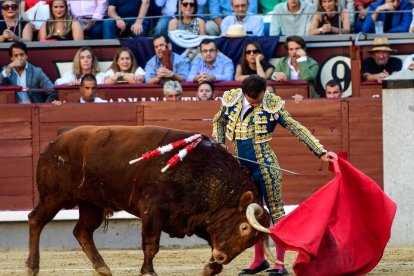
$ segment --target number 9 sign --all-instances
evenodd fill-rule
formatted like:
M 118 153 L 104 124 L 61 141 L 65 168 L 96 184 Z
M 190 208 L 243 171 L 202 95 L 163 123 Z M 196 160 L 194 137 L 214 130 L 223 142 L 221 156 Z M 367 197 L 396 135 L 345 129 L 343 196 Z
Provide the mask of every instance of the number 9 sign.
M 350 62 L 350 58 L 345 56 L 336 56 L 329 59 L 323 64 L 320 75 L 320 81 L 321 85 L 325 90 L 326 83 L 331 80 L 334 79 L 341 84 L 343 91 L 343 97 L 347 97 L 352 95 L 351 77 Z

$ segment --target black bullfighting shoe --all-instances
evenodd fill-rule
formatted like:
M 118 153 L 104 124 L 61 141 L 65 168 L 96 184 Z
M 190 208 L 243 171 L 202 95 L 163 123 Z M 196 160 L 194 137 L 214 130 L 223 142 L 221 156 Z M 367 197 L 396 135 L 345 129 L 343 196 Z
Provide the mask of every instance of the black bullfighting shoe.
M 265 270 L 269 268 L 270 266 L 267 260 L 264 260 L 260 265 L 253 269 L 244 269 L 238 274 L 241 275 L 253 275 L 260 272 Z
M 268 273 L 269 271 L 269 276 L 279 276 L 288 275 L 288 271 L 284 268 L 282 269 L 275 269 L 267 270 Z

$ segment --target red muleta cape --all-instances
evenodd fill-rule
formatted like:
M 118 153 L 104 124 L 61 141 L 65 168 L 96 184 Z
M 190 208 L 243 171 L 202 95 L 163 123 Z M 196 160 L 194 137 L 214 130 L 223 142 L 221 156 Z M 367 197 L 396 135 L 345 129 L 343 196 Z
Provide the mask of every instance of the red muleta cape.
M 391 227 L 396 211 L 396 205 L 379 187 L 374 181 L 354 167 L 343 158 L 333 162 L 335 178 L 311 196 L 277 224 L 268 230 L 272 231 L 271 237 L 282 249 L 297 251 L 299 254 L 293 266 L 296 275 L 313 276 L 324 275 L 328 276 L 341 275 L 364 275 L 373 269 L 381 259 L 386 245 L 390 237 Z

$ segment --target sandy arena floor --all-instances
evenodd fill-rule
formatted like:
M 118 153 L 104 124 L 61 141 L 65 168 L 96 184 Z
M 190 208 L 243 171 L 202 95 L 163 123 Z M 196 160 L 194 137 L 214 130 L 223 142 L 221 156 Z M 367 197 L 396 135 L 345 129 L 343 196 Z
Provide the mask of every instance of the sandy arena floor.
M 188 276 L 199 275 L 204 265 L 209 258 L 210 254 L 210 249 L 206 247 L 193 249 L 163 249 L 156 255 L 154 266 L 158 275 L 175 275 Z M 40 275 L 58 275 L 62 276 L 77 275 L 92 275 L 93 271 L 84 253 L 79 250 L 41 250 Z M 414 275 L 414 246 L 410 247 L 398 247 L 390 246 L 386 248 L 382 261 L 377 266 L 369 275 Z M 138 275 L 143 257 L 142 250 L 101 250 L 101 253 L 112 271 L 113 275 Z M 25 261 L 27 257 L 27 251 L 23 250 L 15 251 L 10 251 L 0 250 L 0 275 L 25 275 Z M 221 275 L 226 276 L 238 275 L 238 272 L 248 264 L 252 257 L 253 253 L 253 249 L 248 249 L 229 264 L 225 266 Z M 286 262 L 290 275 L 294 275 L 293 271 L 291 267 L 297 255 L 292 252 L 288 252 Z M 255 274 L 264 276 L 268 274 L 267 273 Z

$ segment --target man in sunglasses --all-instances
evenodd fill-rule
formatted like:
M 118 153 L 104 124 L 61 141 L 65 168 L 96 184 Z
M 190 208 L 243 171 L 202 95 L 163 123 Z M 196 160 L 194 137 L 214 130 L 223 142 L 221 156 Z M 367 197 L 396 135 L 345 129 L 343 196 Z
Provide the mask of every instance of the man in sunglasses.
M 243 26 L 245 31 L 248 35 L 260 36 L 264 36 L 264 27 L 263 16 L 261 15 L 248 14 L 249 2 L 248 0 L 232 0 L 232 9 L 234 12 L 234 14 L 226 16 L 221 23 L 221 36 L 226 36 L 228 28 L 232 25 L 238 24 Z
M 211 39 L 204 39 L 200 44 L 200 51 L 201 55 L 196 57 L 192 63 L 190 69 L 190 73 L 188 74 L 187 81 L 192 82 L 201 83 L 205 81 L 213 82 L 222 81 L 232 81 L 234 74 L 234 67 L 231 59 L 224 55 L 223 53 L 219 52 L 215 40 Z
M 16 97 L 16 103 L 38 103 L 51 102 L 57 99 L 57 93 L 53 92 L 33 92 L 33 90 L 47 90 L 51 91 L 53 88 L 53 84 L 40 67 L 36 67 L 28 62 L 27 49 L 26 44 L 22 42 L 14 42 L 9 49 L 9 54 L 11 61 L 8 65 L 4 66 L 0 74 L 0 84 L 5 85 L 16 85 L 22 87 L 23 92 L 17 92 Z

